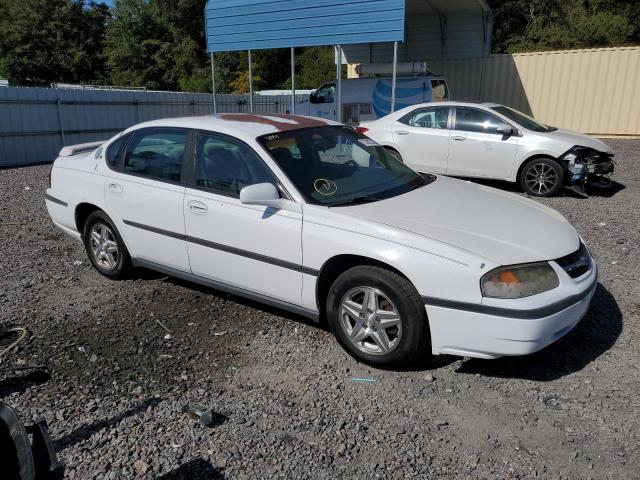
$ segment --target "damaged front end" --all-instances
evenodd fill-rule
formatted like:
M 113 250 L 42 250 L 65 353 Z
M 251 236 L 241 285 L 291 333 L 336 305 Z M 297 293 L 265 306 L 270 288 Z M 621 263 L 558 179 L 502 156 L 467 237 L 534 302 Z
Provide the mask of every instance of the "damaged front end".
M 566 187 L 583 196 L 588 196 L 586 191 L 588 187 L 602 188 L 610 188 L 612 184 L 610 176 L 614 171 L 614 154 L 600 151 L 589 147 L 575 146 L 559 158 L 565 162 L 568 174 Z

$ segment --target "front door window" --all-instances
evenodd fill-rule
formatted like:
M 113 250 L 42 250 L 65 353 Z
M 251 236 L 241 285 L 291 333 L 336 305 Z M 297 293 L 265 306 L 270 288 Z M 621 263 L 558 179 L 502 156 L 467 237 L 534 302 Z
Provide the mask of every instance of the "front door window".
M 470 132 L 486 133 L 491 134 L 500 134 L 497 130 L 498 128 L 503 127 L 505 122 L 491 114 L 478 109 L 466 107 L 456 107 L 456 123 L 455 130 Z
M 197 148 L 196 173 L 196 186 L 209 189 L 221 194 L 238 198 L 241 190 L 246 186 L 261 183 L 271 183 L 276 184 L 275 178 L 265 164 L 254 152 L 244 145 L 217 136 L 204 134 L 199 137 Z
M 321 104 L 326 103 L 334 103 L 335 94 L 336 90 L 336 85 L 333 83 L 329 84 L 325 84 L 318 89 L 313 97 L 314 100 L 313 103 Z

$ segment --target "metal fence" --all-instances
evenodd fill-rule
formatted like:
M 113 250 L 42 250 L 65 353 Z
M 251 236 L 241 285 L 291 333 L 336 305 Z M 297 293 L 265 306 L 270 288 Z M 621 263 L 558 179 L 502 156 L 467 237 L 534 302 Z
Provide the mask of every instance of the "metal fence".
M 575 50 L 488 56 L 483 58 L 437 60 L 429 63 L 430 68 L 446 77 L 454 99 L 497 102 L 515 107 L 551 125 L 595 134 L 640 136 L 640 47 L 626 47 L 583 50 Z M 212 110 L 212 96 L 207 94 L 137 91 L 112 91 L 6 87 L 0 89 L 0 167 L 22 165 L 51 161 L 62 146 L 105 139 L 132 125 L 143 121 L 169 117 L 210 114 Z M 290 108 L 291 96 L 255 96 L 254 111 L 262 113 L 286 113 Z M 220 112 L 245 112 L 249 111 L 247 95 L 217 95 Z M 297 101 L 304 101 L 309 95 L 298 95 Z
M 24 165 L 52 161 L 62 146 L 107 139 L 116 133 L 137 123 L 162 118 L 212 114 L 212 94 L 170 92 L 77 90 L 17 87 L 0 88 L 0 167 Z M 290 110 L 291 96 L 254 96 L 254 111 L 258 113 L 286 113 Z M 248 95 L 217 95 L 218 112 L 249 112 Z M 308 95 L 296 95 L 297 103 L 307 99 Z

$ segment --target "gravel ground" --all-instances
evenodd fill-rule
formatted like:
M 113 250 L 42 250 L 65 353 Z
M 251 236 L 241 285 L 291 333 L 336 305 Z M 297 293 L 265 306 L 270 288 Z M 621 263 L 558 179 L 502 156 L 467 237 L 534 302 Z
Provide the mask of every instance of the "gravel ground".
M 570 194 L 542 202 L 561 211 L 576 227 L 592 249 L 601 269 L 600 284 L 588 315 L 573 332 L 545 350 L 526 357 L 485 361 L 442 356 L 403 372 L 380 371 L 357 363 L 340 349 L 328 331 L 302 319 L 230 296 L 145 271 L 128 281 L 110 282 L 93 271 L 81 246 L 52 226 L 43 204 L 48 166 L 0 171 L 0 273 L 0 326 L 17 325 L 27 327 L 33 336 L 0 364 L 0 398 L 12 405 L 27 422 L 44 414 L 69 479 L 152 478 L 156 479 L 361 478 L 640 478 L 640 353 L 640 141 L 610 141 L 617 152 L 616 188 L 609 194 L 580 199 Z M 180 411 L 189 401 L 208 406 L 218 414 L 213 428 L 202 427 Z M 374 379 L 359 383 L 353 378 Z

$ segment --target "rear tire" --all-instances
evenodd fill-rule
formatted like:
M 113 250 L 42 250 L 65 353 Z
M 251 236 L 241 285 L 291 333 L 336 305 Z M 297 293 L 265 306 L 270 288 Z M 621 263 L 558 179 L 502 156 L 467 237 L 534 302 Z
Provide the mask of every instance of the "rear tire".
M 547 158 L 536 158 L 527 162 L 520 173 L 520 184 L 526 194 L 531 196 L 540 197 L 548 197 L 555 196 L 560 190 L 564 183 L 564 171 L 561 165 L 553 159 Z
M 111 220 L 103 211 L 97 210 L 90 214 L 85 223 L 83 234 L 83 242 L 88 256 L 95 269 L 100 273 L 106 277 L 115 280 L 126 278 L 131 270 L 131 259 L 122 238 Z
M 391 368 L 403 367 L 417 360 L 431 349 L 427 316 L 423 303 L 413 285 L 405 278 L 386 269 L 374 266 L 359 266 L 350 269 L 339 276 L 330 288 L 326 304 L 327 319 L 330 329 L 342 347 L 351 355 L 360 361 L 376 367 Z

